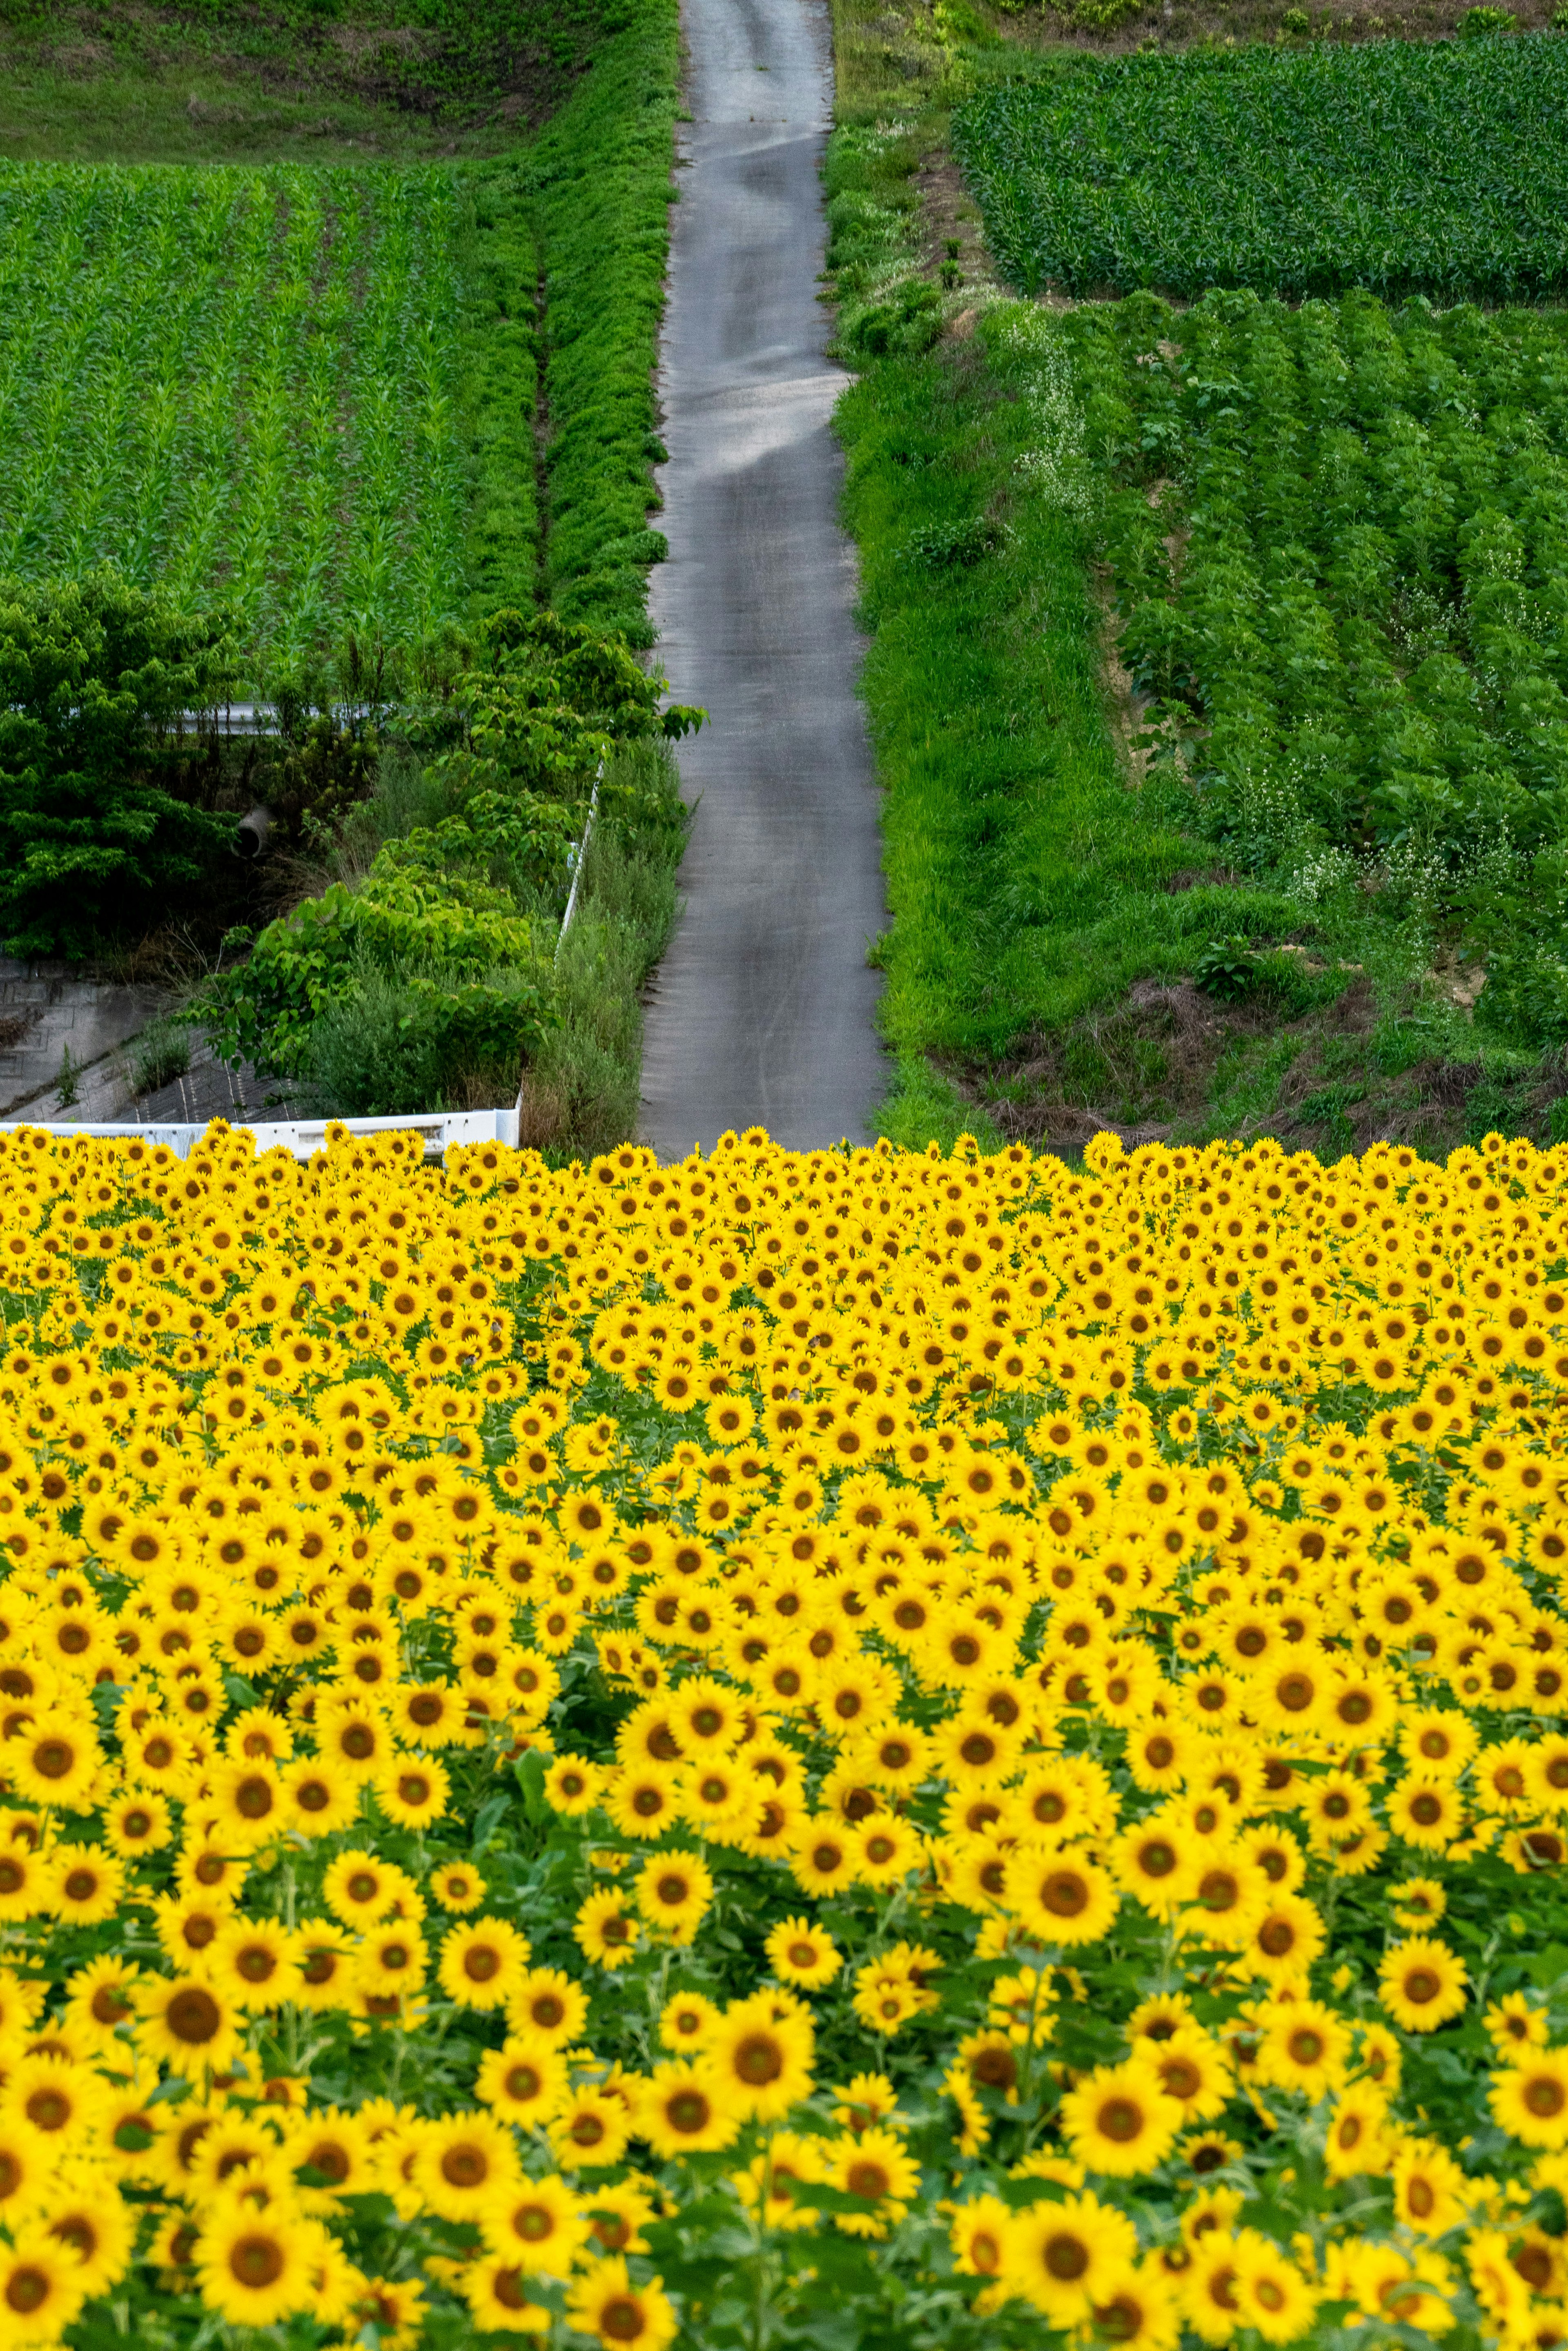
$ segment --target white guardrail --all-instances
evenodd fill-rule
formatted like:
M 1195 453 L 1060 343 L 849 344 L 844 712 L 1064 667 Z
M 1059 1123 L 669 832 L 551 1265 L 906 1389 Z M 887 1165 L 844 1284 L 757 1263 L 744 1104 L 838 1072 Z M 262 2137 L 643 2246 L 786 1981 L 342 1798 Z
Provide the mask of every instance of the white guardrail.
M 329 1124 L 352 1134 L 418 1134 L 423 1136 L 426 1159 L 440 1158 L 449 1145 L 497 1142 L 516 1148 L 518 1135 L 518 1111 L 516 1107 L 460 1113 L 400 1114 L 328 1121 L 324 1119 L 251 1123 L 236 1119 L 229 1122 L 235 1131 L 252 1134 L 258 1155 L 279 1146 L 306 1160 L 326 1145 Z M 0 1132 L 20 1128 L 60 1137 L 131 1138 L 166 1146 L 183 1159 L 205 1136 L 206 1124 L 113 1123 L 75 1123 L 23 1118 L 0 1121 Z

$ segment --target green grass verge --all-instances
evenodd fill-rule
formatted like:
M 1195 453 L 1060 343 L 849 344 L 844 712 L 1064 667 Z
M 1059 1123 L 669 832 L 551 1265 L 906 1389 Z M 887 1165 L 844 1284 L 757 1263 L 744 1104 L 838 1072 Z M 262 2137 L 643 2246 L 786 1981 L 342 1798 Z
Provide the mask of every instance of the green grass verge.
M 664 557 L 666 543 L 646 520 L 655 495 L 650 467 L 664 453 L 657 440 L 653 378 L 667 252 L 678 61 L 677 0 L 636 0 L 632 23 L 604 44 L 576 97 L 543 133 L 528 162 L 524 182 L 535 202 L 547 270 L 547 437 L 549 484 L 545 576 L 547 599 L 567 617 L 624 632 L 636 645 L 653 643 L 646 614 L 646 567 Z
M 882 952 L 889 978 L 883 1019 L 894 1049 L 981 1062 L 1004 1055 L 1029 1029 L 1061 1026 L 1147 974 L 1186 970 L 1219 918 L 1277 923 L 1282 911 L 1272 893 L 1163 886 L 1206 853 L 1189 832 L 1133 792 L 1118 758 L 1103 693 L 1103 618 L 1090 576 L 1098 493 L 1079 446 L 1060 329 L 1046 313 L 1005 304 L 990 310 L 969 339 L 873 366 L 846 394 L 838 417 L 849 460 L 845 511 L 862 553 L 864 619 L 873 635 L 863 684 L 883 783 L 891 930 Z

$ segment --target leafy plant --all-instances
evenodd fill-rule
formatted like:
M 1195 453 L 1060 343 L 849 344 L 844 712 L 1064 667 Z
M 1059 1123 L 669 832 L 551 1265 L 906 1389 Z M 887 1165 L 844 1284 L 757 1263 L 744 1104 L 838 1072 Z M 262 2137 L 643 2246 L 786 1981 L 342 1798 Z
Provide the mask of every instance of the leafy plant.
M 1249 941 L 1244 936 L 1233 935 L 1211 940 L 1194 965 L 1194 984 L 1203 991 L 1224 1000 L 1236 1000 L 1253 991 L 1259 980 L 1258 958 Z
M 1460 16 L 1456 28 L 1461 37 L 1473 38 L 1492 35 L 1513 33 L 1517 28 L 1517 17 L 1514 12 L 1495 5 L 1479 5 L 1468 9 Z

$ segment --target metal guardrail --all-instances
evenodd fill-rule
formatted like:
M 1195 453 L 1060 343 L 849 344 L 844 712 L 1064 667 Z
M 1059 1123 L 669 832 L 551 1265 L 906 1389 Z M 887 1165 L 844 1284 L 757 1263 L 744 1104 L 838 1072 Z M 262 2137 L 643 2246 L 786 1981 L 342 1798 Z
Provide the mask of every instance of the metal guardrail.
M 329 1124 L 345 1130 L 351 1135 L 413 1133 L 423 1135 L 426 1159 L 439 1159 L 449 1145 L 495 1141 L 515 1148 L 517 1143 L 518 1113 L 515 1107 L 461 1113 L 401 1114 L 329 1121 L 325 1119 L 266 1123 L 235 1128 L 252 1135 L 258 1155 L 280 1146 L 303 1160 L 325 1147 Z M 0 1121 L 0 1133 L 22 1128 L 64 1138 L 135 1139 L 169 1148 L 182 1159 L 206 1135 L 207 1124 L 48 1122 L 25 1119 Z

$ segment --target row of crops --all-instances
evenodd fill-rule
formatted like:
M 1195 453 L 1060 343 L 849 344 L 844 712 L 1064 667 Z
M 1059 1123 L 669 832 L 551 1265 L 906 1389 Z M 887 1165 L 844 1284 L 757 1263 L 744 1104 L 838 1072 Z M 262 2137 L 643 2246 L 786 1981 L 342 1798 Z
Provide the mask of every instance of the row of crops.
M 460 187 L 450 172 L 17 166 L 0 171 L 0 572 L 30 580 L 78 575 L 109 559 L 137 587 L 166 586 L 183 606 L 227 606 L 256 678 L 297 664 L 351 629 L 409 643 L 462 611 L 467 491 L 453 347 L 465 292 L 458 272 Z
M 1419 290 L 1448 299 L 1533 300 L 1568 285 L 1568 38 L 1552 34 L 1530 38 L 1206 52 L 1075 60 L 1069 70 L 994 85 L 957 111 L 955 148 L 985 210 L 988 242 L 1007 277 L 1030 292 L 1051 283 L 1079 295 L 1150 287 L 1189 298 L 1214 286 L 1249 286 L 1298 298 L 1357 284 L 1394 298 Z
M 1185 726 L 1202 722 L 1190 755 L 1225 826 L 1249 836 L 1313 830 L 1334 845 L 1358 850 L 1417 833 L 1455 860 L 1489 831 L 1533 850 L 1559 835 L 1558 789 L 1568 768 L 1568 323 L 1561 313 L 1391 310 L 1364 294 L 1293 309 L 1248 294 L 1215 294 L 1183 314 L 1147 296 L 1073 312 L 1069 325 L 1095 450 L 1111 483 L 1104 522 L 1128 665 Z

